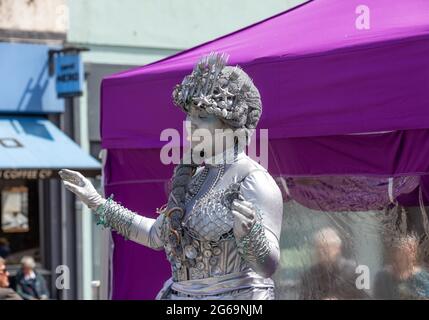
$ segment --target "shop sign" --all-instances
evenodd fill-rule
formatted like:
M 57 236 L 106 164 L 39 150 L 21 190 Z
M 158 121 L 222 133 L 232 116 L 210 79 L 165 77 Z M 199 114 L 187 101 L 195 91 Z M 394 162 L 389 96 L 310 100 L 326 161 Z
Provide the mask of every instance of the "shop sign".
M 65 54 L 61 53 L 56 56 L 56 82 L 57 96 L 62 98 L 69 97 L 78 96 L 82 95 L 83 90 L 84 76 L 84 69 L 82 60 L 81 56 L 78 52 L 76 53 L 69 53 Z
M 38 179 L 47 179 L 52 177 L 53 175 L 53 170 L 45 169 L 10 169 L 6 170 L 0 170 L 0 179 L 6 180 L 27 179 L 31 180 Z

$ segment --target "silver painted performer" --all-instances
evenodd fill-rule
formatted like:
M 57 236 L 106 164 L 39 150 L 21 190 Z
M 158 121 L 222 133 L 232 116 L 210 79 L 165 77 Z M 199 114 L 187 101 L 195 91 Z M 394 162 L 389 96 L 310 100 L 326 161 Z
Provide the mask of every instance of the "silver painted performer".
M 243 151 L 259 121 L 262 110 L 260 94 L 247 74 L 239 67 L 226 66 L 227 57 L 223 54 L 212 54 L 198 61 L 192 73 L 184 78 L 183 82 L 174 89 L 173 96 L 174 103 L 186 113 L 191 129 L 191 155 L 176 166 L 172 180 L 172 185 L 168 201 L 156 219 L 141 216 L 125 208 L 110 197 L 106 200 L 100 196 L 90 182 L 78 172 L 64 169 L 59 172 L 65 187 L 74 193 L 90 208 L 94 210 L 100 224 L 115 230 L 128 239 L 157 250 L 164 249 L 172 267 L 172 275 L 158 294 L 157 299 L 274 299 L 274 284 L 271 276 L 275 271 L 280 259 L 279 240 L 282 222 L 283 204 L 281 193 L 274 180 L 265 169 L 247 156 Z M 211 137 L 196 144 L 192 135 L 199 130 L 211 133 Z M 215 145 L 222 142 L 225 136 L 234 142 L 217 152 Z

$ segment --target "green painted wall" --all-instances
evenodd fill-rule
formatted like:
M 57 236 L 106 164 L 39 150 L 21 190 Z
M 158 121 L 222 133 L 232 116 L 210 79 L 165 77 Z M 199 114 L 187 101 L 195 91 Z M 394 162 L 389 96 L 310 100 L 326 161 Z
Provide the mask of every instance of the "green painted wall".
M 243 27 L 285 10 L 304 1 L 292 0 L 219 0 L 215 1 L 201 0 L 93 0 L 70 0 L 69 4 L 70 8 L 70 20 L 69 41 L 105 45 L 171 49 L 184 49 Z
M 91 52 L 85 54 L 85 60 L 98 63 L 135 64 L 140 65 L 150 62 L 223 35 L 251 24 L 288 9 L 305 1 L 303 0 L 219 0 L 215 1 L 203 0 L 109 0 L 69 0 L 69 21 L 68 42 L 87 46 L 91 48 Z

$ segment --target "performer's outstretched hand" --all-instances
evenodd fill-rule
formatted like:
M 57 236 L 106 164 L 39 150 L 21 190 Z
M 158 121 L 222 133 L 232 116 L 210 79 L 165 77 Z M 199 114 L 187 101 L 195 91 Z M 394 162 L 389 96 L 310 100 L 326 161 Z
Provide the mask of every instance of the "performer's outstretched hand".
M 64 186 L 73 193 L 92 210 L 96 210 L 101 204 L 103 204 L 106 200 L 100 196 L 96 190 L 89 180 L 80 173 L 75 171 L 66 169 L 59 170 L 59 174 L 63 181 Z
M 256 218 L 256 212 L 251 202 L 246 201 L 237 199 L 232 202 L 232 212 L 234 216 L 234 221 L 233 230 L 235 238 L 238 240 L 245 236 L 249 233 L 255 222 Z

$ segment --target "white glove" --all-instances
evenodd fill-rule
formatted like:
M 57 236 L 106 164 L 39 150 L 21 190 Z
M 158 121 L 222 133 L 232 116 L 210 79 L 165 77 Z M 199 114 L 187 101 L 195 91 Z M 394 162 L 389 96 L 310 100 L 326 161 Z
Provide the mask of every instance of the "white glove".
M 102 198 L 88 179 L 84 177 L 81 173 L 74 171 L 66 169 L 59 170 L 59 174 L 63 181 L 64 186 L 70 191 L 74 193 L 81 201 L 87 205 L 90 209 L 95 210 L 101 205 L 105 203 L 106 199 Z
M 256 212 L 253 206 L 253 204 L 247 201 L 237 199 L 232 202 L 232 208 L 231 212 L 233 213 L 234 217 L 233 231 L 236 239 L 239 240 L 248 234 L 252 228 L 256 220 Z

